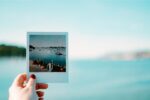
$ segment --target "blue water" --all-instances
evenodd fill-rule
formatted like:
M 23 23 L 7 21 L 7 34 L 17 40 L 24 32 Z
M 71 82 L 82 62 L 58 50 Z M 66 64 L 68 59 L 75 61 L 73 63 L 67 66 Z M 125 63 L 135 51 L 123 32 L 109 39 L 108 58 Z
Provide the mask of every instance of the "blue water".
M 66 66 L 66 49 L 64 48 L 58 48 L 60 47 L 54 48 L 41 48 L 43 47 L 34 49 L 31 51 L 30 51 L 29 55 L 30 53 L 30 60 L 38 60 L 43 61 L 43 62 L 48 64 L 50 62 L 54 62 L 52 63 L 58 65 L 62 66 Z M 63 54 L 64 55 L 56 55 L 56 52 L 59 52 Z
M 60 83 L 54 84 L 49 84 L 49 88 L 46 92 L 45 96 L 45 100 L 150 100 L 150 59 L 145 60 L 143 59 L 144 60 L 126 61 L 116 61 L 88 60 L 77 60 L 69 61 L 69 83 L 65 83 L 61 84 Z M 0 75 L 0 100 L 7 100 L 8 96 L 8 89 L 13 80 L 17 74 L 21 73 L 26 71 L 26 63 L 25 59 L 9 58 L 10 59 L 6 58 L 4 59 L 0 59 L 0 68 L 1 66 Z

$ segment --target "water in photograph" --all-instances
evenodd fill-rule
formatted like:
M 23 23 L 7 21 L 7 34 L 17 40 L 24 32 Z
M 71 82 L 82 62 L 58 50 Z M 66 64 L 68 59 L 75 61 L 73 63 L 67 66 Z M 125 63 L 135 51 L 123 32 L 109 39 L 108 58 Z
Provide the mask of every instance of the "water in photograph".
M 49 63 L 49 62 L 60 66 L 61 67 L 65 67 L 66 65 L 66 48 L 64 47 L 38 47 L 29 51 L 31 52 L 29 53 L 30 55 L 30 60 L 34 61 L 32 60 L 38 60 L 42 61 L 47 64 Z

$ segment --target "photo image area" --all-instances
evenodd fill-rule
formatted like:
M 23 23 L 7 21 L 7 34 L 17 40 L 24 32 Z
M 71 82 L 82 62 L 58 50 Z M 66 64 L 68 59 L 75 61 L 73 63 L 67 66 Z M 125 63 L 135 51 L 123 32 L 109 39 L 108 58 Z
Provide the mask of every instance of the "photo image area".
M 66 72 L 66 35 L 40 35 L 34 34 L 36 35 L 31 34 L 33 35 L 29 35 L 29 46 L 28 44 L 29 52 L 29 72 Z

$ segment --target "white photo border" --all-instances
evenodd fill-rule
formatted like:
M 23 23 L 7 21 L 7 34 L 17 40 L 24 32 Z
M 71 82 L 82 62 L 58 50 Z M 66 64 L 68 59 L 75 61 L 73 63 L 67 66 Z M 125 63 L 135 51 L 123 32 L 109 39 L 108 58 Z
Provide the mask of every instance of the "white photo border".
M 40 83 L 62 83 L 66 82 L 65 83 L 69 81 L 69 75 L 68 77 L 69 72 L 68 59 L 68 32 L 27 32 L 27 48 L 26 52 L 27 68 L 27 72 L 28 78 L 31 74 L 35 74 L 37 78 L 37 82 Z M 30 43 L 29 39 L 30 35 L 65 35 L 66 37 L 66 71 L 64 72 L 50 72 L 52 73 L 48 72 L 30 72 L 29 69 L 29 41 Z

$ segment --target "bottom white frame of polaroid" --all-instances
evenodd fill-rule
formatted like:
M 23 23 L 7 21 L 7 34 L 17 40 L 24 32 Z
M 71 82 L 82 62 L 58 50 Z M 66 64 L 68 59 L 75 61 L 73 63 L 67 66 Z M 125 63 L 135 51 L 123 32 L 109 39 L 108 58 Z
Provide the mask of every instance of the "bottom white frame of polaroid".
M 28 77 L 32 74 L 36 75 L 37 82 L 40 83 L 67 83 L 69 81 L 68 76 L 68 70 L 69 72 L 68 67 L 68 32 L 27 32 L 27 48 L 26 52 L 27 66 L 27 73 Z M 29 69 L 29 36 L 31 35 L 65 35 L 66 37 L 66 71 L 64 72 L 30 72 Z

